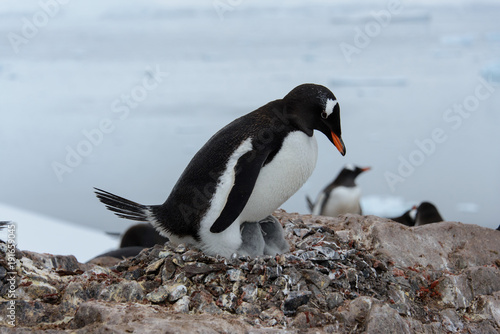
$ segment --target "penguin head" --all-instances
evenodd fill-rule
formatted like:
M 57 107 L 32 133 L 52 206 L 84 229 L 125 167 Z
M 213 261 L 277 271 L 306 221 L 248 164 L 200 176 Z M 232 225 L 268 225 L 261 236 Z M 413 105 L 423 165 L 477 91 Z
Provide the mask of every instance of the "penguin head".
M 329 89 L 323 86 L 314 84 L 303 84 L 298 86 L 288 93 L 283 99 L 291 120 L 300 129 L 311 137 L 314 129 L 320 131 L 326 135 L 329 140 L 333 143 L 342 155 L 345 155 L 346 149 L 341 136 L 340 109 L 339 105 L 335 96 Z
M 347 174 L 351 174 L 355 177 L 356 177 L 362 173 L 367 171 L 371 170 L 371 167 L 361 167 L 351 164 L 346 164 L 341 172 L 343 172 Z
M 362 167 L 356 166 L 352 164 L 348 164 L 344 166 L 344 167 L 339 173 L 335 180 L 332 183 L 338 186 L 341 185 L 349 187 L 353 187 L 356 186 L 355 181 L 358 175 L 362 173 L 371 169 L 370 167 Z

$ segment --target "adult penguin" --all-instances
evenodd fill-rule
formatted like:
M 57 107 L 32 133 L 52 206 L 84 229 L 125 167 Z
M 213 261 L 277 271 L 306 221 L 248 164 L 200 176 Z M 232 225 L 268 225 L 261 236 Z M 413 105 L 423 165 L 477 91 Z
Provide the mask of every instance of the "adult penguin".
M 341 137 L 340 110 L 336 97 L 326 87 L 313 84 L 303 84 L 290 91 L 284 98 L 273 101 L 235 120 L 220 130 L 197 152 L 183 172 L 166 201 L 161 205 L 143 205 L 96 188 L 97 198 L 119 217 L 151 223 L 163 236 L 167 237 L 174 243 L 192 244 L 208 254 L 229 257 L 238 251 L 243 242 L 239 226 L 247 222 L 260 222 L 268 217 L 301 187 L 312 173 L 316 163 L 318 150 L 314 130 L 322 131 L 341 153 L 345 155 L 345 147 Z M 283 235 L 276 232 L 268 233 L 272 235 Z M 273 228 L 282 229 L 274 223 Z M 261 233 L 254 228 L 255 233 Z

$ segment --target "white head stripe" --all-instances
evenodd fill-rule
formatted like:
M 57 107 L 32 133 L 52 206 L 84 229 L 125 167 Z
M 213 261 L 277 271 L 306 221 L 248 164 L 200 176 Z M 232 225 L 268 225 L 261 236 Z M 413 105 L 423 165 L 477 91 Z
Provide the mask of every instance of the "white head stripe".
M 333 112 L 334 108 L 337 104 L 338 103 L 337 100 L 327 99 L 326 105 L 325 107 L 325 111 L 327 115 L 327 118 Z
M 346 164 L 344 168 L 349 170 L 354 171 L 355 169 L 355 165 L 348 163 L 350 164 Z

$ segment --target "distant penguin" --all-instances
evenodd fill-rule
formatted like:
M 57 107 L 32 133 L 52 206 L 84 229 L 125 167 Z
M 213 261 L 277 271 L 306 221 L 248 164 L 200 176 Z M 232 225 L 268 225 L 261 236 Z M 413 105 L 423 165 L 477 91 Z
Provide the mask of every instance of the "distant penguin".
M 410 227 L 415 225 L 415 220 L 417 211 L 417 207 L 413 206 L 410 210 L 406 211 L 403 215 L 399 216 L 400 217 L 390 218 L 390 219 L 394 221 Z
M 358 214 L 362 214 L 362 210 L 360 205 L 361 189 L 356 185 L 355 180 L 357 176 L 366 171 L 370 170 L 370 167 L 361 168 L 350 164 L 344 167 L 333 182 L 326 187 L 319 195 L 315 203 L 312 202 L 309 197 L 306 197 L 308 204 L 312 214 L 335 217 L 341 214 L 349 213 Z
M 317 144 L 313 130 L 318 130 L 327 136 L 341 154 L 345 155 L 345 147 L 341 137 L 340 110 L 337 100 L 333 93 L 322 85 L 304 84 L 293 89 L 282 99 L 273 101 L 235 120 L 216 133 L 195 155 L 182 174 L 163 205 L 142 205 L 96 188 L 97 198 L 119 217 L 151 223 L 160 233 L 174 243 L 185 243 L 193 245 L 210 255 L 229 257 L 238 250 L 243 243 L 240 227 L 245 222 L 258 222 L 269 216 L 301 187 L 313 172 L 317 158 Z M 253 233 L 259 233 L 257 228 L 252 228 Z
M 428 224 L 433 223 L 444 221 L 444 220 L 437 210 L 436 206 L 429 202 L 422 202 L 417 209 L 415 220 L 415 226 L 419 226 Z
M 500 231 L 500 225 L 499 225 L 496 230 L 499 231 Z
M 157 244 L 164 245 L 169 239 L 160 235 L 152 225 L 148 223 L 144 223 L 131 226 L 123 235 L 121 239 L 120 248 L 135 246 L 139 246 L 145 248 L 152 247 Z

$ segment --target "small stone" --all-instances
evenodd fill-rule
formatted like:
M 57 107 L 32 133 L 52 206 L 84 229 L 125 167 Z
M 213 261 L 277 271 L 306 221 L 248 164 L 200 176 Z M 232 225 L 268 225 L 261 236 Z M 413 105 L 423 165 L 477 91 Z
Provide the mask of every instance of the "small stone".
M 203 258 L 203 254 L 197 251 L 193 250 L 189 249 L 191 250 L 187 250 L 182 256 L 182 259 L 186 262 L 193 262 L 201 260 Z
M 162 283 L 164 284 L 173 277 L 176 271 L 176 267 L 172 260 L 172 258 L 167 258 L 165 261 L 161 271 L 161 275 Z
M 313 251 L 304 251 L 306 252 L 302 252 L 299 256 L 302 260 L 307 260 L 311 259 L 316 258 L 317 254 L 317 252 Z
M 156 272 L 164 262 L 163 258 L 158 260 L 153 262 L 154 263 L 149 264 L 145 270 L 146 273 L 148 274 Z
M 298 229 L 293 229 L 294 234 L 299 237 L 302 238 L 310 234 L 312 234 L 312 231 L 308 229 L 302 229 L 296 228 Z
M 312 295 L 313 294 L 309 291 L 292 291 L 285 300 L 283 306 L 283 310 L 285 315 L 291 315 L 295 314 L 298 307 L 300 306 L 308 303 Z
M 169 293 L 168 289 L 164 286 L 162 285 L 156 290 L 147 294 L 146 299 L 153 303 L 159 303 L 164 302 L 167 298 L 169 294 Z
M 167 289 L 169 291 L 168 300 L 168 301 L 172 302 L 176 301 L 181 298 L 187 295 L 187 289 L 185 285 L 179 284 L 177 284 L 172 286 Z
M 163 250 L 165 251 L 160 251 L 158 257 L 161 258 L 166 258 L 172 255 L 173 254 L 172 252 L 168 250 Z
M 440 315 L 442 320 L 442 324 L 445 329 L 450 332 L 460 332 L 464 328 L 464 324 L 456 313 L 454 309 L 445 309 L 440 312 Z
M 261 313 L 261 310 L 257 305 L 245 302 L 242 302 L 240 306 L 236 309 L 236 314 L 244 315 L 257 316 Z
M 327 247 L 319 246 L 315 246 L 317 247 L 312 247 L 316 250 L 322 254 L 329 260 L 340 260 L 340 254 L 335 250 L 331 248 Z
M 179 313 L 189 313 L 190 298 L 188 296 L 184 296 L 174 303 L 172 307 L 173 311 Z
M 358 278 L 357 271 L 357 270 L 353 268 L 348 268 L 346 272 L 346 275 L 348 282 L 352 283 L 356 282 Z
M 122 281 L 117 284 L 106 286 L 100 293 L 98 299 L 109 301 L 120 302 L 132 302 L 139 301 L 144 299 L 144 290 L 142 286 L 136 281 Z
M 213 269 L 211 266 L 204 263 L 194 263 L 190 264 L 186 264 L 183 268 L 184 272 L 185 272 L 187 277 L 191 277 L 195 275 L 208 273 L 209 272 L 213 271 Z
M 0 280 L 3 280 L 7 274 L 7 270 L 2 266 L 0 266 Z
M 175 254 L 172 259 L 172 262 L 179 267 L 184 267 L 184 261 L 180 255 L 176 254 Z
M 332 310 L 343 304 L 344 299 L 341 293 L 335 292 L 327 295 L 326 300 L 328 308 L 328 309 Z
M 256 301 L 257 297 L 257 294 L 258 290 L 256 285 L 254 284 L 250 284 L 246 285 L 241 288 L 243 296 L 243 301 L 252 303 Z
M 220 295 L 219 301 L 220 305 L 225 309 L 231 312 L 234 312 L 236 308 L 237 304 L 238 298 L 235 294 L 231 292 L 232 293 Z
M 185 244 L 181 243 L 182 244 L 177 245 L 175 249 L 174 250 L 175 253 L 182 253 L 186 252 L 187 248 Z
M 372 297 L 363 296 L 357 298 L 350 302 L 347 311 L 344 316 L 349 323 L 353 324 L 357 322 L 363 322 L 369 313 L 375 301 Z
M 267 326 L 271 326 L 270 327 L 274 326 L 279 322 L 275 319 L 271 319 L 267 322 Z
M 368 317 L 366 320 L 366 333 L 393 333 L 410 334 L 410 330 L 409 326 L 401 316 L 393 309 L 387 305 L 375 305 L 370 312 Z
M 303 270 L 302 272 L 305 279 L 310 282 L 312 283 L 321 290 L 322 290 L 326 289 L 329 285 L 331 281 L 327 274 L 325 275 L 315 270 Z
M 243 275 L 241 270 L 237 269 L 231 269 L 227 271 L 227 272 L 229 280 L 233 282 L 239 281 L 246 278 Z

